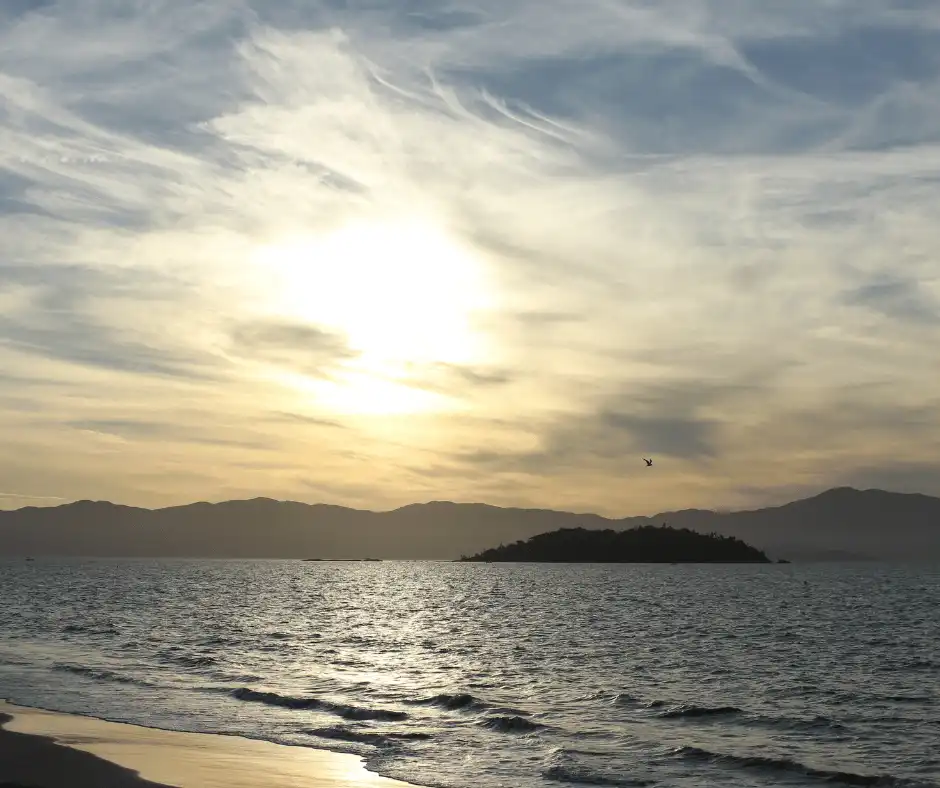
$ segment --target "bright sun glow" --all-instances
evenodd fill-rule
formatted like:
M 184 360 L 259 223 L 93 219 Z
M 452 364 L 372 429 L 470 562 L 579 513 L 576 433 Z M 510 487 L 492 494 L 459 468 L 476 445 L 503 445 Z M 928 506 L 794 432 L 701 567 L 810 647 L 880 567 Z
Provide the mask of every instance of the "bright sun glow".
M 281 376 L 283 382 L 300 391 L 311 395 L 320 407 L 331 413 L 366 415 L 400 415 L 438 410 L 447 407 L 447 399 L 439 394 L 381 378 L 374 373 L 342 370 L 331 379 L 318 379 L 292 374 Z
M 408 377 L 408 368 L 435 363 L 466 364 L 485 363 L 483 338 L 472 326 L 473 313 L 491 306 L 481 267 L 471 254 L 434 227 L 417 222 L 357 222 L 350 223 L 323 237 L 298 235 L 258 247 L 253 258 L 273 288 L 273 308 L 285 317 L 336 331 L 344 335 L 357 356 L 344 364 L 330 380 L 307 380 L 303 388 L 314 393 L 318 402 L 334 411 L 357 413 L 400 413 L 430 410 L 443 405 L 444 397 L 394 382 Z

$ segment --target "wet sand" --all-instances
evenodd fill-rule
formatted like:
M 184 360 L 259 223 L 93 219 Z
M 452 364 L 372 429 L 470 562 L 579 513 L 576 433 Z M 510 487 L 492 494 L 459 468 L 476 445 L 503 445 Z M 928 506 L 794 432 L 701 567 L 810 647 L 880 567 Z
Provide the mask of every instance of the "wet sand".
M 300 747 L 292 747 L 231 736 L 165 731 L 15 706 L 0 701 L 0 788 L 160 788 L 165 785 L 180 788 L 335 788 L 412 788 L 407 784 L 378 776 L 366 770 L 359 757 Z

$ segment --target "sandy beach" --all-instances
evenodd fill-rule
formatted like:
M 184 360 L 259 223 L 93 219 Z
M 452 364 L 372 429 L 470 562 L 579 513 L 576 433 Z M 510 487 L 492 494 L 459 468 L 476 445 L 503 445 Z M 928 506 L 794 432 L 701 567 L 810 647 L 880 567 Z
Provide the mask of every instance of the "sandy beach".
M 359 757 L 300 747 L 292 747 L 238 737 L 165 731 L 22 707 L 0 701 L 0 788 L 159 788 L 166 785 L 181 788 L 293 788 L 307 787 L 404 788 L 407 784 L 378 776 L 366 770 Z

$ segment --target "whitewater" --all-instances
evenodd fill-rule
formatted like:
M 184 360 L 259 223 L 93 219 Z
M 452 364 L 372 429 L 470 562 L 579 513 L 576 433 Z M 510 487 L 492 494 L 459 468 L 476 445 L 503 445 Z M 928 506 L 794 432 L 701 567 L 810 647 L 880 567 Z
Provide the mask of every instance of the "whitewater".
M 771 565 L 563 565 L 366 562 L 36 559 L 0 559 L 0 696 L 16 703 L 175 730 L 238 734 L 287 744 L 358 753 L 375 772 L 417 784 L 442 788 L 604 786 L 939 786 L 940 772 L 940 567 L 867 564 Z

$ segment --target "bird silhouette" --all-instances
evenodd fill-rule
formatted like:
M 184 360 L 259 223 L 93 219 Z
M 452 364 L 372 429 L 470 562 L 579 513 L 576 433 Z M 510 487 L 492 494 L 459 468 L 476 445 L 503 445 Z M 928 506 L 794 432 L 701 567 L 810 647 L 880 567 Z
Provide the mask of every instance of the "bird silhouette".
M 654 460 L 650 459 L 643 458 L 646 465 L 648 467 L 652 466 L 653 462 L 653 461 Z

